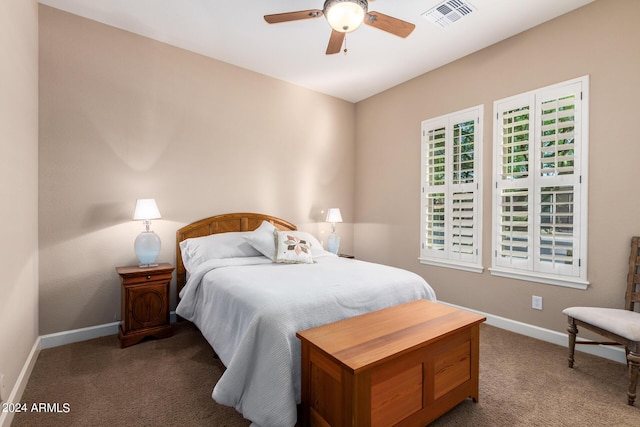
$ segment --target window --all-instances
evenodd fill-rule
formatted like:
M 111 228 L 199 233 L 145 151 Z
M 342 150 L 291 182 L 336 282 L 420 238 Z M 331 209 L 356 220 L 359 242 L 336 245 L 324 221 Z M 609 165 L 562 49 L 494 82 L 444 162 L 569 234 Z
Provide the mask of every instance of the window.
M 478 106 L 473 108 L 422 122 L 422 163 L 421 244 L 420 259 L 422 263 L 461 269 L 469 271 L 482 272 L 481 255 L 481 200 L 480 169 L 481 161 L 483 106 Z
M 494 128 L 493 244 L 492 274 L 526 280 L 585 289 L 588 285 L 586 276 L 587 266 L 587 175 L 588 131 L 588 76 L 494 102 L 495 121 Z

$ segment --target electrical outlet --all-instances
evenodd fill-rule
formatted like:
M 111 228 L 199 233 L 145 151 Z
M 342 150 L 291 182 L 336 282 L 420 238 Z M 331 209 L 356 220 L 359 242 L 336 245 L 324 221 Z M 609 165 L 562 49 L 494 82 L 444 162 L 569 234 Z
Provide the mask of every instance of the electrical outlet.
M 542 310 L 543 308 L 543 300 L 541 296 L 534 296 L 536 295 L 532 296 L 532 308 L 538 310 Z

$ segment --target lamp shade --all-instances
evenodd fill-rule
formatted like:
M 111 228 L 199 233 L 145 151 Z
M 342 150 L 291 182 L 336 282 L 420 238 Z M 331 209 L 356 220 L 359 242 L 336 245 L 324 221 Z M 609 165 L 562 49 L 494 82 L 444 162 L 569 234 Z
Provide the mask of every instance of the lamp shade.
M 160 213 L 154 198 L 148 199 L 137 199 L 134 213 L 133 220 L 144 220 L 157 219 L 161 218 Z
M 332 223 L 336 223 L 343 222 L 342 216 L 339 208 L 330 208 L 327 213 L 326 222 Z
M 368 9 L 368 3 L 364 0 L 327 0 L 324 4 L 323 13 L 331 27 L 336 31 L 345 33 L 354 31 L 360 26 Z

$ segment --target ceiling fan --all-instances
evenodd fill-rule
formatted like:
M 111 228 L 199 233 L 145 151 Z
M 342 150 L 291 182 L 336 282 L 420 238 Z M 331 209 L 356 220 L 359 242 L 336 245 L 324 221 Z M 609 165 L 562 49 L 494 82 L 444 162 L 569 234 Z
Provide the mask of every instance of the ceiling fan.
M 368 0 L 326 0 L 322 10 L 315 9 L 273 14 L 263 16 L 266 22 L 272 24 L 319 17 L 324 15 L 332 29 L 332 31 L 326 52 L 327 55 L 338 53 L 343 43 L 346 33 L 356 30 L 362 23 L 387 32 L 403 38 L 407 37 L 415 28 L 414 24 L 374 11 L 368 11 Z

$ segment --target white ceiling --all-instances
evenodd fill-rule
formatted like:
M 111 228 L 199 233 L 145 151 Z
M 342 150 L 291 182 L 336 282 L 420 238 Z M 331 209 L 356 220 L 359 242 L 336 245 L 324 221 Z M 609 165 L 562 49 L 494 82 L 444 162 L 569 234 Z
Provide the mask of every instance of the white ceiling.
M 589 3 L 594 0 L 464 0 L 475 8 L 474 12 L 443 29 L 421 15 L 443 0 L 370 0 L 369 9 L 413 23 L 417 26 L 409 38 L 403 39 L 366 25 L 347 35 L 348 54 L 324 55 L 331 31 L 324 17 L 276 24 L 266 24 L 262 15 L 310 9 L 322 9 L 325 0 L 39 0 L 44 4 L 251 70 L 349 101 L 356 102 Z

